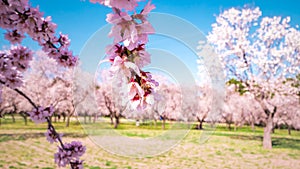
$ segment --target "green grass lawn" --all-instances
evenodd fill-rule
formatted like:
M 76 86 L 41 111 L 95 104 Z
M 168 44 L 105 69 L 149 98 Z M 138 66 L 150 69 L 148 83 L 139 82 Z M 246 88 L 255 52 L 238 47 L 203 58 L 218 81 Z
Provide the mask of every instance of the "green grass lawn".
M 54 123 L 58 132 L 64 133 L 63 140 L 67 142 L 74 140 L 82 141 L 87 147 L 87 152 L 83 157 L 85 164 L 85 168 L 91 169 L 110 168 L 125 168 L 129 169 L 138 168 L 239 168 L 299 168 L 300 164 L 300 131 L 292 131 L 292 135 L 288 135 L 286 130 L 277 130 L 272 134 L 273 150 L 266 150 L 262 148 L 262 141 L 263 129 L 257 126 L 253 132 L 250 127 L 246 126 L 239 128 L 235 131 L 229 131 L 224 124 L 218 124 L 215 131 L 207 131 L 210 125 L 204 124 L 205 130 L 203 131 L 191 129 L 179 144 L 168 151 L 157 156 L 153 156 L 144 158 L 133 158 L 116 155 L 108 152 L 95 144 L 90 138 L 89 132 L 93 131 L 110 130 L 126 137 L 139 138 L 150 138 L 162 136 L 165 132 L 174 128 L 174 122 L 168 122 L 166 126 L 166 130 L 162 130 L 161 121 L 156 124 L 149 121 L 136 126 L 134 122 L 121 119 L 121 123 L 118 129 L 113 129 L 108 122 L 97 123 L 81 124 L 74 120 L 71 123 L 69 128 L 65 128 L 65 122 Z M 16 117 L 16 123 L 12 123 L 11 117 L 7 117 L 1 120 L 0 133 L 0 168 L 16 168 L 21 169 L 42 168 L 46 169 L 57 168 L 54 163 L 53 156 L 57 149 L 57 145 L 48 143 L 43 135 L 47 128 L 46 124 L 41 124 L 37 125 L 30 122 L 25 126 L 21 118 Z M 186 127 L 194 128 L 191 126 L 175 126 L 174 131 L 186 130 Z M 206 131 L 208 140 L 202 143 L 201 138 Z M 93 132 L 94 136 L 103 133 Z

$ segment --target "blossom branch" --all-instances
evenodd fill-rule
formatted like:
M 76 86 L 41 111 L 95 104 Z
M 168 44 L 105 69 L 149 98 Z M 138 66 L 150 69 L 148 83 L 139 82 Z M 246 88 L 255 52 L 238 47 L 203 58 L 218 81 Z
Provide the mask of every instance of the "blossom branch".
M 152 105 L 154 100 L 155 88 L 159 84 L 153 79 L 151 73 L 140 70 L 145 66 L 150 63 L 150 54 L 145 49 L 145 45 L 148 41 L 148 35 L 155 33 L 154 29 L 147 19 L 148 14 L 156 7 L 150 1 L 146 4 L 143 10 L 138 13 L 136 9 L 140 0 L 116 1 L 112 0 L 107 1 L 101 0 L 89 0 L 95 3 L 97 2 L 101 4 L 112 8 L 113 13 L 108 14 L 106 20 L 107 22 L 112 24 L 113 26 L 109 34 L 114 40 L 114 44 L 108 45 L 106 51 L 107 57 L 112 63 L 110 70 L 113 78 L 116 80 L 116 84 L 120 84 L 122 89 L 120 89 L 125 91 L 119 93 L 127 93 L 128 95 L 124 97 L 129 100 L 133 109 L 141 110 L 146 109 L 148 105 Z M 130 14 L 132 10 L 134 14 Z M 117 83 L 121 79 L 123 80 Z
M 23 82 L 23 74 L 29 67 L 29 63 L 32 59 L 32 52 L 27 48 L 20 45 L 20 44 L 25 37 L 25 33 L 30 36 L 33 40 L 37 42 L 48 55 L 50 57 L 56 60 L 61 65 L 65 67 L 71 67 L 76 65 L 78 60 L 69 49 L 70 41 L 67 36 L 60 33 L 58 38 L 55 34 L 56 24 L 51 22 L 51 17 L 44 18 L 42 13 L 36 8 L 30 7 L 27 0 L 18 0 L 14 1 L 2 0 L 0 3 L 0 27 L 7 30 L 5 37 L 11 44 L 19 44 L 16 46 L 12 46 L 10 50 L 0 51 L 0 88 L 3 86 L 7 86 L 25 98 L 34 108 L 32 112 L 28 112 L 33 122 L 38 123 L 48 122 L 48 129 L 45 134 L 49 143 L 59 142 L 58 151 L 55 155 L 55 161 L 59 167 L 64 167 L 69 163 L 72 169 L 83 168 L 82 163 L 79 159 L 84 153 L 86 149 L 80 142 L 63 143 L 61 137 L 62 135 L 57 133 L 54 126 L 52 124 L 50 118 L 53 114 L 54 111 L 52 106 L 46 107 L 42 107 L 37 105 L 24 93 L 17 88 L 22 86 Z

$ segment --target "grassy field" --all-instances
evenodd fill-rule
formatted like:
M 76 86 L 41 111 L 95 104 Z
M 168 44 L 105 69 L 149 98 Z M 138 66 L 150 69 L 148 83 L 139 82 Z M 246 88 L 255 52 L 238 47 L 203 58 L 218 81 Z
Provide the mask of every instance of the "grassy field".
M 115 155 L 108 152 L 102 149 L 94 143 L 83 129 L 81 124 L 73 120 L 70 127 L 66 128 L 64 123 L 54 123 L 58 131 L 64 133 L 63 141 L 81 140 L 87 147 L 87 152 L 83 157 L 85 164 L 85 168 L 91 169 L 110 168 L 124 168 L 128 169 L 141 168 L 219 168 L 300 168 L 300 131 L 293 131 L 291 136 L 288 135 L 286 130 L 276 130 L 272 136 L 273 146 L 273 150 L 264 150 L 262 147 L 262 141 L 263 129 L 258 127 L 253 131 L 247 126 L 240 128 L 236 131 L 230 131 L 223 125 L 218 125 L 216 129 L 205 143 L 198 142 L 203 131 L 195 130 L 191 130 L 183 140 L 176 146 L 169 151 L 158 156 L 143 158 L 132 158 Z M 33 168 L 48 169 L 57 168 L 54 163 L 53 156 L 57 149 L 57 145 L 48 143 L 44 135 L 46 124 L 36 125 L 30 122 L 25 127 L 22 120 L 17 118 L 16 123 L 12 123 L 11 118 L 2 119 L 2 123 L 0 127 L 0 168 L 11 168 L 29 169 Z M 156 126 L 152 123 L 147 123 L 138 127 L 132 122 L 122 122 L 118 129 L 116 130 L 119 134 L 130 137 L 152 138 L 162 134 L 167 131 L 161 129 L 161 125 L 159 122 Z M 85 127 L 96 128 L 102 125 L 100 123 L 83 125 Z M 172 124 L 168 123 L 166 128 L 171 128 Z

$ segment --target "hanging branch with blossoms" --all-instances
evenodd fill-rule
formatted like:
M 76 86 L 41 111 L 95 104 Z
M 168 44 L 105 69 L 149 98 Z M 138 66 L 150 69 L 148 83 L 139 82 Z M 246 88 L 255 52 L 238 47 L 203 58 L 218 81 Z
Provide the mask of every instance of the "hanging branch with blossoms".
M 113 44 L 107 46 L 106 51 L 107 58 L 112 63 L 110 69 L 113 78 L 113 84 L 117 86 L 120 90 L 120 95 L 124 96 L 124 98 L 129 100 L 132 109 L 141 110 L 146 109 L 148 105 L 152 105 L 154 101 L 155 88 L 159 83 L 152 79 L 151 73 L 142 70 L 143 67 L 150 63 L 150 54 L 146 51 L 145 46 L 148 41 L 148 35 L 154 33 L 154 29 L 147 19 L 148 14 L 156 7 L 149 1 L 141 11 L 137 11 L 138 3 L 143 0 L 89 0 L 92 2 L 101 4 L 112 8 L 113 12 L 107 15 L 106 21 L 113 25 L 108 37 L 114 38 Z
M 80 157 L 85 153 L 86 149 L 81 142 L 74 141 L 70 143 L 63 143 L 62 138 L 62 134 L 58 134 L 51 122 L 50 118 L 53 114 L 54 110 L 52 106 L 45 107 L 35 104 L 26 94 L 18 89 L 23 85 L 23 74 L 29 67 L 29 63 L 32 59 L 33 55 L 32 51 L 26 47 L 21 45 L 22 40 L 28 35 L 41 46 L 43 51 L 47 53 L 48 56 L 56 60 L 61 65 L 65 67 L 72 67 L 76 65 L 78 60 L 69 49 L 70 41 L 66 35 L 60 33 L 58 37 L 55 35 L 56 25 L 51 20 L 49 16 L 45 18 L 38 8 L 34 8 L 29 5 L 28 0 L 0 0 L 0 27 L 6 30 L 5 38 L 12 44 L 16 44 L 7 50 L 0 51 L 0 97 L 1 95 L 1 88 L 4 86 L 8 87 L 24 97 L 33 106 L 33 110 L 28 113 L 32 121 L 39 123 L 48 122 L 48 129 L 45 135 L 50 143 L 56 142 L 59 143 L 58 152 L 54 155 L 55 161 L 59 167 L 65 167 L 68 163 L 72 169 L 78 169 L 83 167 Z

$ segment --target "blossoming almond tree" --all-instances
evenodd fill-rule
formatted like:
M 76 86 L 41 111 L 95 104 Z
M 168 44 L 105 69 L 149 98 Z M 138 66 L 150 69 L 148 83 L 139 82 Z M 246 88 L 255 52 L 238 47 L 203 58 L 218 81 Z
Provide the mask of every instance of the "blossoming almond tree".
M 50 143 L 55 142 L 59 143 L 58 151 L 55 155 L 55 161 L 59 167 L 64 167 L 68 164 L 70 164 L 71 168 L 83 168 L 82 162 L 79 158 L 84 154 L 86 148 L 79 142 L 74 141 L 70 143 L 63 143 L 61 136 L 56 131 L 49 118 L 53 115 L 54 110 L 51 105 L 38 105 L 35 103 L 25 94 L 19 89 L 23 84 L 23 73 L 30 67 L 29 63 L 32 59 L 33 52 L 28 49 L 29 48 L 20 45 L 26 34 L 39 44 L 44 52 L 46 52 L 48 56 L 56 60 L 61 66 L 70 67 L 76 65 L 78 58 L 73 56 L 72 52 L 68 49 L 70 42 L 67 35 L 59 34 L 58 38 L 56 35 L 56 25 L 51 21 L 51 17 L 44 18 L 43 15 L 38 8 L 34 8 L 29 5 L 28 0 L 0 0 L 0 27 L 6 30 L 5 38 L 12 44 L 18 44 L 7 50 L 0 51 L 0 89 L 5 86 L 12 89 L 22 96 L 32 105 L 33 109 L 29 114 L 31 119 L 36 123 L 48 122 L 48 129 L 46 133 L 47 139 Z
M 288 78 L 294 78 L 300 72 L 300 45 L 299 41 L 300 35 L 300 31 L 290 25 L 290 17 L 283 18 L 281 17 L 264 17 L 260 19 L 262 13 L 258 7 L 256 8 L 244 8 L 242 9 L 232 8 L 223 12 L 216 18 L 216 22 L 212 26 L 212 30 L 207 37 L 209 41 L 215 48 L 215 50 L 218 54 L 226 73 L 227 79 L 235 79 L 243 83 L 247 91 L 253 95 L 263 109 L 266 116 L 263 141 L 263 147 L 268 149 L 272 148 L 271 135 L 271 131 L 273 127 L 273 119 L 274 115 L 277 111 L 277 105 L 273 105 L 271 101 L 275 95 L 288 94 L 296 94 L 298 89 L 291 90 L 290 85 L 278 85 Z

